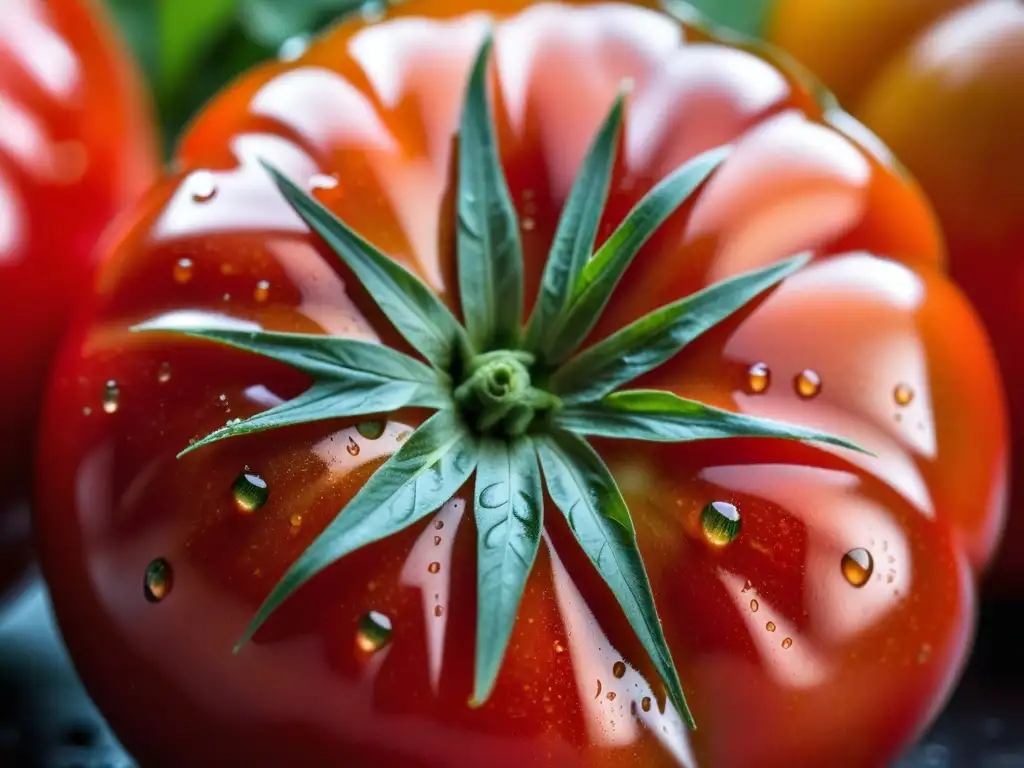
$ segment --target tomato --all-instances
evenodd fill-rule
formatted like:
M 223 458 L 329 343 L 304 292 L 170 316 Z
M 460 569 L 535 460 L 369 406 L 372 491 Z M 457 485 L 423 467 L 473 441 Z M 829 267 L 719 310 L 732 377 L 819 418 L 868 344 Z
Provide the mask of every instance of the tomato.
M 5 436 L 0 452 L 0 571 L 13 578 L 24 564 L 32 443 L 48 370 L 70 315 L 73 300 L 88 292 L 96 243 L 111 217 L 133 200 L 155 176 L 154 141 L 138 84 L 126 54 L 92 3 L 79 0 L 7 0 L 0 9 L 0 191 L 0 283 L 4 286 L 0 309 L 0 356 L 5 374 L 0 381 L 0 431 Z
M 1024 7 L 1012 0 L 854 3 L 783 0 L 777 4 L 770 36 L 823 77 L 850 110 L 878 133 L 921 183 L 937 212 L 948 244 L 951 275 L 974 303 L 991 336 L 1008 392 L 1015 448 L 1012 475 L 1018 487 L 1024 475 L 1024 365 L 1021 328 L 1024 317 L 1024 202 L 1020 192 L 1024 155 L 1018 139 L 1024 129 L 1024 108 L 1017 97 L 1024 85 Z M 1014 488 L 1005 546 L 993 567 L 991 590 L 1024 592 L 1024 491 Z M 852 23 L 849 14 L 857 14 L 859 23 Z
M 985 333 L 967 302 L 945 276 L 938 228 L 916 187 L 868 147 L 831 126 L 796 79 L 748 51 L 691 39 L 688 28 L 654 8 L 612 2 L 552 4 L 497 0 L 476 4 L 411 0 L 385 15 L 341 23 L 296 61 L 268 63 L 238 80 L 200 114 L 181 143 L 173 172 L 152 190 L 102 264 L 97 288 L 65 345 L 49 391 L 38 459 L 38 541 L 59 624 L 84 682 L 126 747 L 145 765 L 311 765 L 883 766 L 934 717 L 959 674 L 972 637 L 975 575 L 997 542 L 1005 486 L 1007 437 L 1002 387 Z M 471 490 L 463 490 L 426 522 L 351 554 L 322 572 L 281 606 L 236 655 L 231 651 L 274 584 L 425 415 L 414 409 L 389 414 L 383 432 L 363 434 L 355 417 L 260 433 L 211 444 L 176 459 L 190 441 L 302 393 L 310 380 L 279 363 L 194 339 L 130 332 L 140 322 L 235 322 L 241 328 L 340 335 L 407 349 L 363 287 L 288 206 L 258 161 L 271 162 L 456 307 L 453 148 L 465 83 L 489 14 L 495 21 L 494 100 L 502 162 L 520 218 L 529 296 L 534 295 L 558 216 L 585 153 L 624 78 L 633 82 L 600 240 L 652 186 L 687 159 L 726 142 L 736 149 L 702 189 L 642 248 L 591 339 L 713 282 L 809 250 L 815 260 L 771 294 L 705 335 L 641 383 L 734 411 L 785 420 L 851 438 L 872 454 L 753 438 L 660 446 L 595 440 L 628 500 L 666 634 L 698 727 L 686 730 L 612 598 L 557 514 L 545 516 L 544 544 L 528 583 L 496 689 L 484 706 L 470 707 L 477 584 Z M 736 505 L 744 525 L 736 541 L 721 547 L 703 531 L 702 511 L 715 501 Z

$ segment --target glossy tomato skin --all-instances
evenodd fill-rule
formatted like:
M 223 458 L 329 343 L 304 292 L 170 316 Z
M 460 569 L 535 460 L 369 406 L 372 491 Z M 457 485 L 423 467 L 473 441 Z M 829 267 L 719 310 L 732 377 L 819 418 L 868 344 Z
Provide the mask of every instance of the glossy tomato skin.
M 969 306 L 943 275 L 938 231 L 914 184 L 822 120 L 813 100 L 786 75 L 749 53 L 691 39 L 679 23 L 653 9 L 617 3 L 531 4 L 501 0 L 473 6 L 424 0 L 397 6 L 384 21 L 343 24 L 295 62 L 270 64 L 241 79 L 201 114 L 179 148 L 178 173 L 156 186 L 101 269 L 98 291 L 65 347 L 49 393 L 39 461 L 50 470 L 38 487 L 40 547 L 61 628 L 86 686 L 130 751 L 146 766 L 326 764 L 421 766 L 883 766 L 925 726 L 951 688 L 971 641 L 975 570 L 996 543 L 1005 478 L 1006 429 L 1001 388 L 987 340 Z M 641 382 L 749 413 L 784 418 L 854 438 L 875 456 L 763 440 L 660 447 L 597 441 L 627 497 L 668 639 L 700 729 L 690 734 L 669 706 L 631 631 L 552 506 L 546 510 L 545 538 L 493 697 L 479 709 L 469 708 L 476 599 L 475 534 L 467 489 L 425 523 L 343 559 L 293 596 L 236 656 L 230 651 L 269 589 L 424 414 L 390 413 L 383 436 L 369 440 L 347 421 L 309 425 L 219 443 L 175 460 L 189 440 L 300 393 L 309 381 L 277 364 L 198 342 L 127 330 L 156 317 L 227 318 L 269 329 L 347 335 L 404 347 L 358 284 L 287 208 L 256 159 L 273 162 L 453 304 L 452 143 L 468 68 L 482 39 L 487 12 L 497 18 L 493 88 L 502 157 L 522 223 L 530 296 L 572 179 L 623 78 L 634 80 L 602 238 L 658 179 L 701 150 L 735 141 L 735 154 L 638 256 L 594 338 L 662 304 L 724 277 L 808 249 L 818 257 L 811 266 Z M 743 519 L 740 537 L 723 549 L 702 535 L 700 511 L 713 500 L 736 504 Z M 232 486 L 247 471 L 268 483 L 268 501 L 254 512 L 237 503 Z M 862 548 L 871 554 L 870 572 L 843 569 L 844 555 Z M 821 383 L 801 396 L 794 381 L 807 368 Z M 163 578 L 145 585 L 146 568 L 163 558 Z M 766 389 L 748 371 L 759 362 L 771 369 Z M 372 612 L 388 617 L 390 633 L 372 632 Z
M 1024 248 L 1024 194 L 1019 183 L 1024 171 L 1024 151 L 1018 139 L 1024 131 L 1024 109 L 1018 97 L 1024 85 L 1024 6 L 1012 0 L 981 2 L 951 0 L 911 3 L 808 3 L 786 0 L 778 4 L 772 37 L 823 76 L 854 113 L 881 136 L 916 177 L 935 206 L 948 244 L 951 275 L 974 302 L 993 340 L 1008 393 L 1015 445 L 1013 476 L 1019 486 L 1024 476 L 1024 354 Z M 991 574 L 990 590 L 1024 594 L 1024 492 L 1015 488 L 1004 546 Z M 862 48 L 882 30 L 902 29 L 900 42 L 887 47 L 884 55 L 872 57 Z M 859 13 L 862 25 L 851 24 L 848 13 Z M 841 52 L 863 51 L 840 58 Z
M 154 145 L 145 102 L 127 54 L 93 0 L 7 0 L 0 9 L 0 196 L 0 328 L 0 358 L 4 373 L 0 380 L 0 434 L 0 519 L 4 532 L 0 552 L 0 569 L 15 575 L 24 561 L 32 444 L 48 370 L 70 316 L 72 303 L 88 293 L 98 239 L 113 216 L 136 198 L 155 175 Z

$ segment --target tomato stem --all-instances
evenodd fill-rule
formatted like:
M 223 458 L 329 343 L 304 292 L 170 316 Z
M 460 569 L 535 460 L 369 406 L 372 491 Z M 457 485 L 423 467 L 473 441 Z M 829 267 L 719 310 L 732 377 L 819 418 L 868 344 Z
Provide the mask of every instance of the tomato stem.
M 470 361 L 465 380 L 454 390 L 455 399 L 467 420 L 481 433 L 515 437 L 525 433 L 539 414 L 558 408 L 561 403 L 557 397 L 532 385 L 530 369 L 535 357 L 528 352 L 513 350 L 499 350 L 479 355 Z

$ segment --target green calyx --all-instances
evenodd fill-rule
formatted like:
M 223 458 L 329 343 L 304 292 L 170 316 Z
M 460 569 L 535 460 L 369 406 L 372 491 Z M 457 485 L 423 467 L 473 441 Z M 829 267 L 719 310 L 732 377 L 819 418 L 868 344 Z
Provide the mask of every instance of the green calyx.
M 474 425 L 478 433 L 513 438 L 525 434 L 535 418 L 558 407 L 560 402 L 557 397 L 532 385 L 530 370 L 536 358 L 528 352 L 513 350 L 500 350 L 479 355 L 470 362 L 466 378 L 454 391 L 454 397 L 467 423 Z
M 668 361 L 697 338 L 803 267 L 810 257 L 798 256 L 718 283 L 662 307 L 581 350 L 632 261 L 655 232 L 730 155 L 725 146 L 696 157 L 652 187 L 601 245 L 596 243 L 625 117 L 625 93 L 616 98 L 588 153 L 562 211 L 530 318 L 524 319 L 524 269 L 519 220 L 505 180 L 485 85 L 492 40 L 487 36 L 470 74 L 459 132 L 456 250 L 461 319 L 421 280 L 377 248 L 276 169 L 265 166 L 286 201 L 352 273 L 417 355 L 350 338 L 168 324 L 157 319 L 136 329 L 183 335 L 236 348 L 284 363 L 308 375 L 312 383 L 302 395 L 249 418 L 226 426 L 187 447 L 183 455 L 216 441 L 313 421 L 384 419 L 398 409 L 414 407 L 436 411 L 377 470 L 272 589 L 235 650 L 239 649 L 296 589 L 348 554 L 423 521 L 473 480 L 471 505 L 476 525 L 478 595 L 473 706 L 483 706 L 495 688 L 525 588 L 542 540 L 549 498 L 623 612 L 679 715 L 694 726 L 666 639 L 628 508 L 609 468 L 586 438 L 678 442 L 742 437 L 808 441 L 861 451 L 847 440 L 802 427 L 727 411 L 658 390 L 619 389 Z

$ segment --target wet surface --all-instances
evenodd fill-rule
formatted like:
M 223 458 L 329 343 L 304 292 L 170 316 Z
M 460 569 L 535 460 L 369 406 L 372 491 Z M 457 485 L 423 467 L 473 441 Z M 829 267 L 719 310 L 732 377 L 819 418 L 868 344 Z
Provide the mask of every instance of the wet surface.
M 45 590 L 37 579 L 17 598 L 9 602 L 0 616 L 0 765 L 35 768 L 131 768 L 135 763 L 121 748 L 84 693 L 67 658 L 51 620 Z M 1018 650 L 1019 635 L 1012 630 L 1021 606 L 1007 603 L 988 603 L 983 607 L 980 633 L 973 660 L 954 699 L 928 736 L 893 768 L 1024 768 L 1024 662 Z

